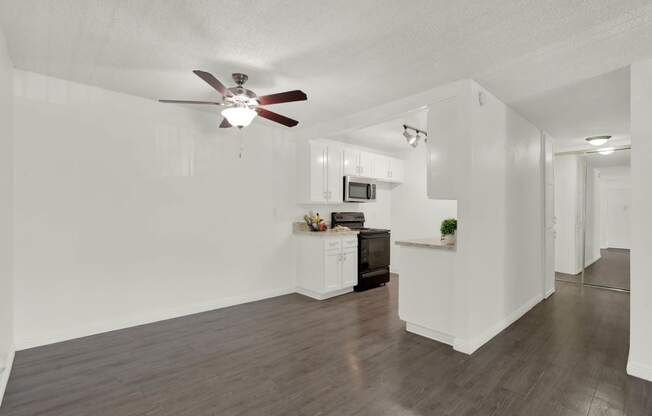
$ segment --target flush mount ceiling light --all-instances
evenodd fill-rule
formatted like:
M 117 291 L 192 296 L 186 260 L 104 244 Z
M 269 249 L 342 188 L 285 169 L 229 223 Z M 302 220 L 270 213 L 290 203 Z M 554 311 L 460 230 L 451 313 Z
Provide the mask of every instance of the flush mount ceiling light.
M 614 153 L 615 149 L 613 148 L 605 148 L 598 150 L 598 152 L 601 155 L 609 155 L 613 153 Z
M 288 127 L 293 127 L 297 125 L 298 121 L 268 110 L 262 106 L 275 104 L 307 100 L 307 96 L 303 91 L 297 90 L 262 96 L 258 96 L 252 91 L 242 86 L 248 79 L 248 75 L 241 73 L 232 73 L 232 79 L 237 85 L 233 87 L 227 88 L 216 78 L 210 73 L 198 70 L 192 72 L 209 85 L 221 95 L 221 101 L 158 100 L 164 103 L 189 104 L 214 105 L 227 107 L 221 113 L 224 118 L 219 126 L 221 128 L 228 128 L 233 127 L 242 128 L 248 126 L 257 115 Z
M 600 146 L 606 143 L 606 142 L 612 137 L 608 135 L 605 135 L 601 136 L 595 136 L 586 138 L 585 140 L 594 146 Z
M 416 148 L 421 138 L 421 134 L 427 137 L 427 132 L 404 124 L 403 126 L 404 130 L 403 136 L 405 137 L 407 143 L 414 148 Z M 412 130 L 413 132 L 409 131 Z

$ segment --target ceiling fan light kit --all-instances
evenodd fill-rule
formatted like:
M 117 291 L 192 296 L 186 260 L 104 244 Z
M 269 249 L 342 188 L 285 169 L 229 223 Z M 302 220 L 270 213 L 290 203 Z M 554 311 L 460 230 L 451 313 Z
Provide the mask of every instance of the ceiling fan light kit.
M 240 128 L 247 127 L 253 120 L 257 116 L 257 112 L 245 106 L 241 107 L 235 107 L 231 107 L 224 109 L 221 113 L 223 117 L 227 120 L 230 125 Z
M 158 100 L 163 103 L 190 104 L 214 105 L 227 107 L 220 112 L 224 118 L 218 127 L 223 128 L 236 127 L 240 129 L 249 125 L 257 115 L 288 127 L 295 127 L 299 122 L 269 110 L 261 106 L 290 102 L 307 100 L 307 95 L 302 91 L 296 90 L 263 96 L 258 96 L 252 91 L 242 86 L 248 79 L 248 75 L 241 73 L 232 73 L 232 79 L 236 83 L 235 87 L 227 88 L 216 78 L 210 73 L 199 70 L 193 70 L 195 74 L 216 90 L 222 97 L 222 102 L 206 101 L 176 100 Z

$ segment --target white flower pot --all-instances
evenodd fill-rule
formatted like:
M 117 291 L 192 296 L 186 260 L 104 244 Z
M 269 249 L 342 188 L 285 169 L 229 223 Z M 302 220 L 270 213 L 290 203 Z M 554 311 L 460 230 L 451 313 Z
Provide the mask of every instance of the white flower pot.
M 442 236 L 442 239 L 446 245 L 452 246 L 456 244 L 456 235 L 454 234 L 450 234 Z

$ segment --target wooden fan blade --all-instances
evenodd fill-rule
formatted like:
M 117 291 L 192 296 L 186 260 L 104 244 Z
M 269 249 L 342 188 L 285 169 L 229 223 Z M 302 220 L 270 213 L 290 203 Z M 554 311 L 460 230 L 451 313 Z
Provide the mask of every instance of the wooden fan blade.
M 256 110 L 259 116 L 284 125 L 288 127 L 292 127 L 296 126 L 299 122 L 277 113 L 273 112 L 261 107 L 257 107 Z
M 220 106 L 223 105 L 222 103 L 209 101 L 200 101 L 180 100 L 158 100 L 159 102 L 163 103 L 167 103 L 188 104 L 195 104 L 212 105 L 216 105 Z
M 307 95 L 303 91 L 299 90 L 290 91 L 274 94 L 258 97 L 258 101 L 259 101 L 261 105 L 266 105 L 290 102 L 307 100 Z
M 230 96 L 231 94 L 224 85 L 211 74 L 207 72 L 199 70 L 194 70 L 193 72 L 216 90 L 223 96 Z
M 219 126 L 219 128 L 230 128 L 233 126 L 226 120 L 228 119 L 224 118 Z

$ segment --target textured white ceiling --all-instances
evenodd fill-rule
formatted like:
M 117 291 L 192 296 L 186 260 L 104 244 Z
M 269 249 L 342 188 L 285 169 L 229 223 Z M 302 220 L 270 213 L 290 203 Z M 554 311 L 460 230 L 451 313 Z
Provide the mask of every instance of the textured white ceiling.
M 134 1 L 102 0 L 3 0 L 0 4 L 0 22 L 5 32 L 13 62 L 19 68 L 150 98 L 213 99 L 215 94 L 189 71 L 196 68 L 211 71 L 226 83 L 231 72 L 246 72 L 251 76 L 248 86 L 260 94 L 298 88 L 308 92 L 309 102 L 278 105 L 276 110 L 309 124 L 349 114 L 460 78 L 474 78 L 508 103 L 528 102 L 532 97 L 620 68 L 640 59 L 652 57 L 652 3 L 638 0 L 501 0 L 491 1 L 469 0 L 374 0 L 218 1 L 214 0 L 176 1 L 146 0 Z
M 618 167 L 627 167 L 631 165 L 631 151 L 627 150 L 620 150 L 608 155 L 592 154 L 586 157 L 589 163 L 589 167 L 601 169 L 607 168 Z
M 378 124 L 337 134 L 329 138 L 342 142 L 354 144 L 379 150 L 384 152 L 393 154 L 402 153 L 410 149 L 403 135 L 403 124 L 404 124 L 427 131 L 427 110 L 424 109 L 415 111 L 385 122 Z
M 540 126 L 545 126 L 547 131 L 557 142 L 557 150 L 572 148 L 591 147 L 584 138 L 600 135 L 612 135 L 610 143 L 629 144 L 630 120 L 630 74 L 629 67 L 627 67 L 569 85 L 551 90 L 512 104 L 525 116 Z

